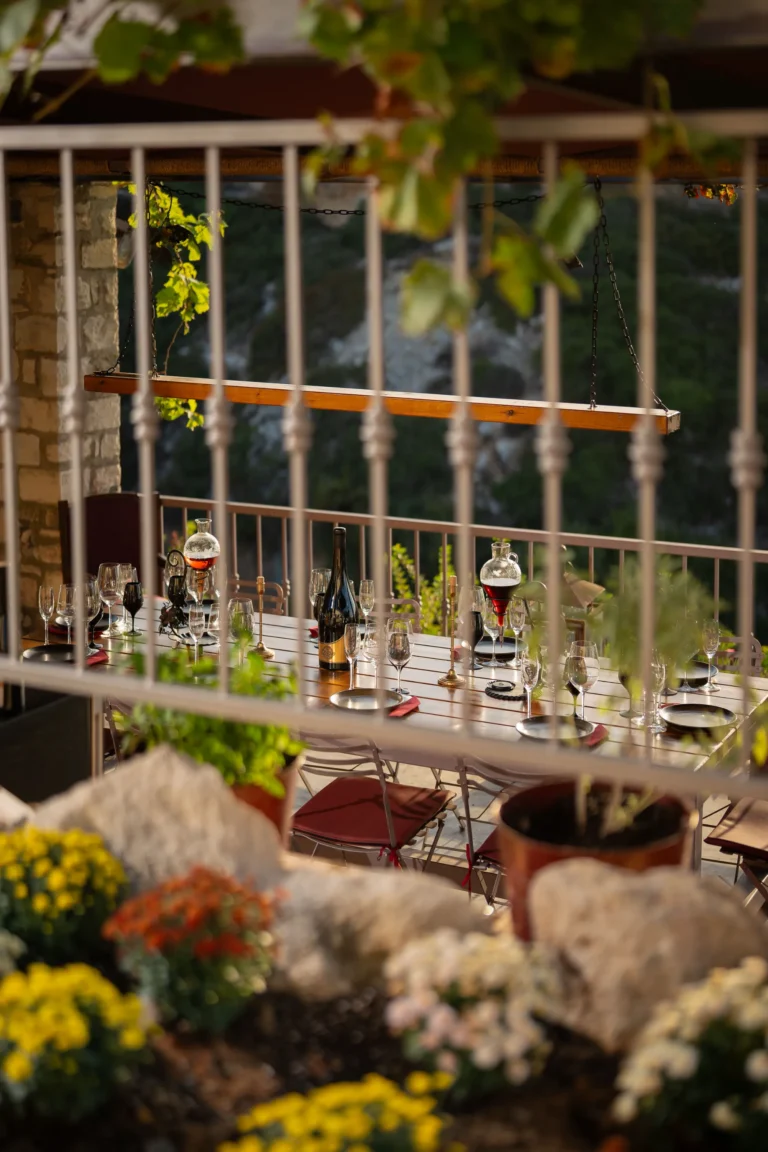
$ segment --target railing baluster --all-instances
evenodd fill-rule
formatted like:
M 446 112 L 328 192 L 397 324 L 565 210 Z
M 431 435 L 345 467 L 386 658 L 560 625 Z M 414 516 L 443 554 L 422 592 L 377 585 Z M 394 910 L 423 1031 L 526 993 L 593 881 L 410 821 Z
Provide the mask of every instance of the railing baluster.
M 389 573 L 388 577 L 389 581 L 389 595 L 394 597 L 393 572 L 392 560 L 393 538 L 393 529 L 389 527 L 388 534 L 388 544 L 389 566 Z
M 367 572 L 366 539 L 365 524 L 359 525 L 359 543 L 360 565 L 360 580 L 368 579 Z
M 286 614 L 290 614 L 289 607 L 290 589 L 288 535 L 288 526 L 287 517 L 281 518 L 281 551 L 282 581 L 285 594 Z
M 713 591 L 714 607 L 714 617 L 718 622 L 720 618 L 720 562 L 719 558 L 715 558 L 714 563 L 714 587 Z
M 257 575 L 263 575 L 263 540 L 262 515 L 256 516 L 256 555 Z
M 148 243 L 146 161 L 144 148 L 133 148 L 131 158 L 131 166 L 136 193 L 136 223 L 134 245 L 135 324 L 139 387 L 134 397 L 132 417 L 138 449 L 141 502 L 141 539 L 142 579 L 145 589 L 145 597 L 153 614 L 156 585 L 156 523 L 153 506 L 153 494 L 155 490 L 155 446 L 158 433 L 158 416 L 155 407 L 151 374 L 152 370 L 151 333 L 153 303 L 150 298 L 150 271 Z M 156 679 L 156 643 L 154 623 L 145 631 L 145 673 L 150 682 Z
M 527 559 L 528 579 L 533 580 L 535 576 L 534 551 L 534 541 L 529 541 L 527 552 Z
M 448 557 L 447 553 L 448 545 L 448 537 L 447 533 L 443 533 L 441 546 L 442 554 L 442 592 L 441 619 L 442 635 L 446 635 L 448 574 L 447 567 Z
M 592 545 L 589 549 L 589 580 L 594 583 L 595 579 L 595 550 Z
M 0 150 L 0 427 L 2 431 L 5 517 L 6 605 L 6 645 L 9 660 L 16 662 L 20 654 L 20 633 L 21 627 L 19 518 L 18 509 L 16 432 L 19 424 L 19 405 L 13 368 L 11 319 L 10 268 L 8 194 L 5 151 Z
M 307 523 L 307 568 L 310 573 L 314 567 L 313 533 L 313 522 L 310 518 Z
M 414 562 L 415 588 L 414 593 L 416 598 L 420 603 L 421 569 L 421 563 L 420 548 L 421 534 L 419 530 L 414 530 Z
M 625 580 L 625 552 L 622 548 L 619 552 L 619 590 L 620 594 L 624 594 Z

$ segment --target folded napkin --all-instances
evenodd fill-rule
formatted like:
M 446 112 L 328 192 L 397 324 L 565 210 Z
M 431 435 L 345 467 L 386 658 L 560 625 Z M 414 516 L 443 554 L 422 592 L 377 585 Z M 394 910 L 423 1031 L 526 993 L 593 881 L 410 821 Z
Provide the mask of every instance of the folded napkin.
M 389 712 L 390 718 L 398 718 L 403 717 L 417 710 L 420 704 L 420 699 L 413 695 L 410 699 L 406 700 Z
M 312 626 L 309 631 L 310 638 L 318 638 L 319 631 L 317 626 Z
M 87 656 L 86 664 L 90 666 L 102 663 L 108 662 L 109 658 L 109 655 L 107 651 L 102 649 L 102 650 L 88 657 Z
M 584 740 L 584 744 L 588 747 L 596 747 L 609 737 L 609 732 L 605 725 L 601 724 L 597 724 L 594 731 Z

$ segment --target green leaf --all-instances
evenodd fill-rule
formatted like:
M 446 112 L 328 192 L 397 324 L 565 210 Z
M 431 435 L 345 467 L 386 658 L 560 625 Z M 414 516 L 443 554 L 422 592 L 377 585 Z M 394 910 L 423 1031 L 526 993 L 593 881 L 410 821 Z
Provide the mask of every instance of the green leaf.
M 572 256 L 577 252 L 588 232 L 593 229 L 599 217 L 599 210 L 597 201 L 591 190 L 586 192 L 583 173 L 576 167 L 567 168 L 555 186 L 538 208 L 534 223 L 534 231 L 559 256 L 565 258 Z
M 143 57 L 152 37 L 152 27 L 144 22 L 123 20 L 114 14 L 103 26 L 96 38 L 94 47 L 101 79 L 108 83 L 124 83 L 137 76 L 142 68 Z
M 460 286 L 454 282 L 449 268 L 426 259 L 418 260 L 403 281 L 401 299 L 401 325 L 406 335 L 419 336 L 443 323 L 451 329 L 462 328 L 466 323 L 473 303 L 475 285 Z
M 39 12 L 40 4 L 39 0 L 16 0 L 16 2 L 5 6 L 0 16 L 0 55 L 8 56 L 17 50 L 23 43 L 31 29 Z

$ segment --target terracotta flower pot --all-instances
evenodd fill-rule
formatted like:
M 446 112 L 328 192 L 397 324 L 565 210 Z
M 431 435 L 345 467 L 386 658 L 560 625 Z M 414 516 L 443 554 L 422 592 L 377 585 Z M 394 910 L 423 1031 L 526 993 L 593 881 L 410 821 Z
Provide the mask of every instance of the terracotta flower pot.
M 663 836 L 629 846 L 581 847 L 572 844 L 551 842 L 519 830 L 532 817 L 540 827 L 548 809 L 562 808 L 563 802 L 574 803 L 575 781 L 556 781 L 517 791 L 504 803 L 500 811 L 498 833 L 507 891 L 515 933 L 520 939 L 529 940 L 531 935 L 528 913 L 528 890 L 532 877 L 545 866 L 572 858 L 591 858 L 628 870 L 643 871 L 653 867 L 680 865 L 686 854 L 691 828 L 689 810 L 676 797 L 662 796 L 653 804 L 668 811 L 667 829 Z M 593 785 L 593 789 L 607 791 L 607 785 Z
M 277 797 L 267 792 L 258 785 L 250 784 L 232 784 L 232 789 L 237 798 L 255 808 L 274 824 L 280 835 L 283 846 L 287 847 L 291 827 L 298 771 L 299 757 L 297 757 L 284 768 L 280 776 L 286 793 L 281 797 Z

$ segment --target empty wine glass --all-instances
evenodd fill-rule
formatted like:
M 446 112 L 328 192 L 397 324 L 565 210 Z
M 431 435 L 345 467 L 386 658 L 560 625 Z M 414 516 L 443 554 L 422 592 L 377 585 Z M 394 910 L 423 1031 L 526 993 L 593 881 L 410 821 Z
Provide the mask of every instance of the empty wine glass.
M 313 569 L 310 576 L 309 589 L 309 596 L 312 614 L 317 621 L 322 598 L 327 590 L 331 575 L 331 570 L 327 568 L 321 569 Z
M 120 563 L 118 566 L 118 589 L 120 596 L 120 602 L 123 608 L 123 615 L 121 620 L 118 625 L 121 632 L 127 632 L 128 628 L 128 614 L 125 606 L 123 602 L 123 596 L 126 585 L 130 582 L 138 582 L 138 574 L 136 568 L 129 563 Z
M 135 627 L 135 616 L 140 611 L 143 606 L 144 599 L 142 585 L 137 581 L 129 581 L 125 586 L 123 593 L 123 601 L 124 609 L 131 615 L 131 629 L 125 634 L 133 636 L 141 634 Z
M 516 651 L 511 667 L 517 669 L 521 668 L 521 662 L 519 653 L 520 647 L 520 636 L 525 626 L 526 620 L 526 606 L 524 600 L 514 597 L 510 599 L 507 611 L 507 616 L 508 622 L 514 634 L 516 642 Z
M 718 650 L 720 641 L 720 626 L 717 620 L 710 620 L 704 626 L 702 632 L 702 647 L 708 661 L 708 673 L 706 685 L 701 688 L 702 692 L 708 694 L 719 693 L 720 689 L 712 683 L 712 676 L 713 672 L 712 661 Z
M 236 643 L 239 649 L 240 657 L 240 663 L 244 664 L 245 652 L 253 636 L 254 616 L 254 610 L 252 600 L 248 597 L 240 595 L 230 599 L 228 603 L 228 615 L 230 636 Z
M 58 594 L 57 605 L 57 615 L 65 621 L 67 628 L 67 643 L 71 645 L 72 639 L 72 626 L 74 622 L 76 613 L 76 585 L 69 583 L 60 585 Z
M 523 686 L 526 692 L 527 704 L 527 709 L 526 713 L 527 717 L 531 717 L 531 694 L 539 679 L 540 667 L 539 660 L 531 653 L 529 649 L 525 649 L 521 658 L 521 674 Z
M 634 709 L 634 698 L 632 693 L 633 683 L 633 678 L 631 673 L 627 668 L 620 666 L 617 674 L 619 682 L 628 694 L 629 700 L 628 708 L 619 713 L 620 717 L 632 720 L 640 714 Z
M 220 609 L 218 603 L 214 603 L 211 607 L 207 623 L 207 631 L 214 640 L 216 648 L 219 646 L 220 626 Z
M 172 605 L 178 609 L 182 609 L 186 606 L 187 596 L 186 574 L 175 574 L 170 577 L 168 581 L 167 588 L 168 599 Z
M 371 578 L 360 581 L 359 603 L 365 622 L 365 636 L 368 632 L 368 619 L 370 614 L 373 610 L 375 602 L 374 587 L 374 582 Z
M 98 583 L 101 600 L 107 607 L 109 620 L 108 627 L 104 635 L 111 638 L 120 637 L 122 633 L 120 628 L 117 624 L 113 623 L 112 614 L 113 607 L 119 602 L 121 597 L 119 564 L 111 563 L 103 563 L 99 566 L 98 577 Z
M 44 623 L 44 643 L 47 647 L 49 643 L 49 622 L 54 610 L 55 604 L 56 603 L 54 589 L 48 586 L 41 586 L 39 589 L 38 599 L 39 611 Z
M 92 656 L 97 654 L 102 650 L 101 646 L 95 644 L 91 637 L 91 629 L 101 613 L 101 600 L 97 578 L 87 574 L 85 586 L 85 602 L 87 622 L 86 631 L 86 656 Z
M 482 615 L 484 630 L 490 638 L 492 643 L 492 655 L 490 661 L 486 661 L 486 667 L 498 668 L 503 665 L 495 659 L 495 648 L 496 642 L 502 630 L 502 626 L 498 619 L 494 605 L 490 600 L 486 600 L 483 606 Z
M 581 699 L 581 719 L 585 720 L 585 699 L 587 691 L 596 683 L 599 677 L 599 663 L 597 651 L 597 646 L 593 643 L 578 644 L 574 643 L 571 647 L 568 657 L 568 676 L 570 684 L 579 692 Z
M 411 637 L 408 628 L 396 627 L 389 632 L 387 645 L 388 656 L 391 664 L 397 669 L 398 675 L 397 692 L 402 695 L 401 681 L 402 669 L 409 663 L 411 656 Z
M 650 667 L 651 677 L 652 708 L 650 722 L 646 726 L 647 730 L 653 733 L 660 733 L 665 731 L 665 726 L 661 720 L 658 712 L 660 695 L 664 687 L 666 676 L 666 664 L 658 652 L 654 650 Z
M 485 594 L 479 585 L 461 587 L 458 602 L 458 611 L 459 635 L 462 647 L 469 648 L 470 654 L 469 670 L 476 670 L 482 667 L 475 655 L 475 647 L 483 635 L 483 610 L 485 602 Z M 470 633 L 467 639 L 467 629 Z M 469 620 L 469 629 L 466 628 Z
M 199 642 L 205 632 L 206 620 L 204 608 L 202 604 L 194 604 L 190 606 L 188 617 L 188 627 L 192 638 L 194 649 L 193 663 L 197 664 Z
M 352 690 L 354 686 L 354 676 L 356 664 L 359 655 L 361 644 L 360 634 L 358 628 L 357 623 L 349 623 L 345 625 L 344 636 L 344 645 L 345 653 L 350 665 L 350 674 L 349 689 Z

